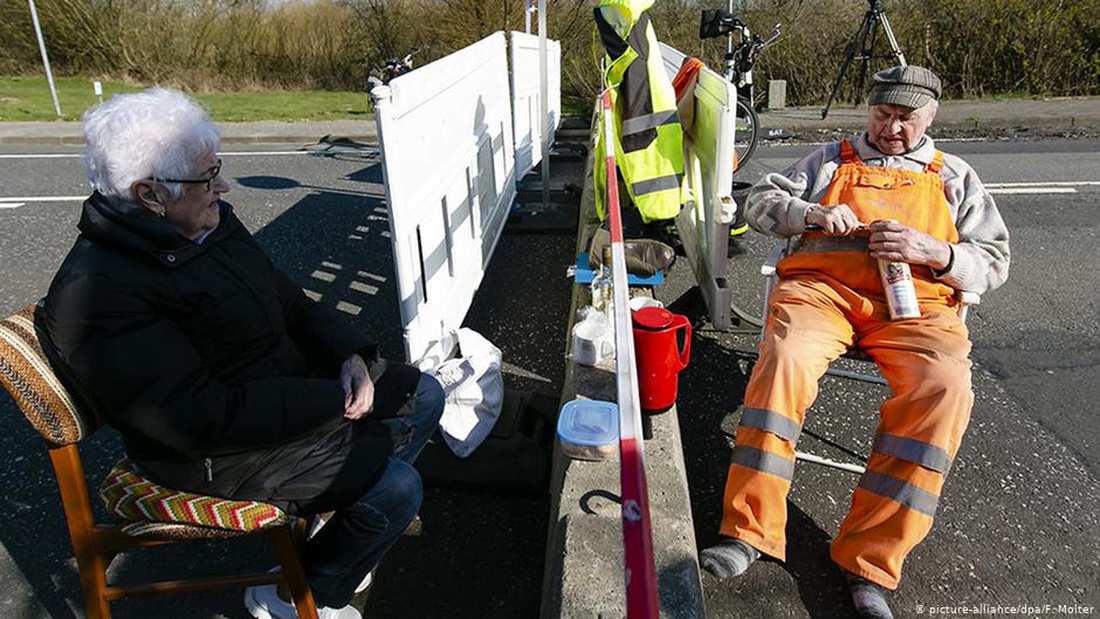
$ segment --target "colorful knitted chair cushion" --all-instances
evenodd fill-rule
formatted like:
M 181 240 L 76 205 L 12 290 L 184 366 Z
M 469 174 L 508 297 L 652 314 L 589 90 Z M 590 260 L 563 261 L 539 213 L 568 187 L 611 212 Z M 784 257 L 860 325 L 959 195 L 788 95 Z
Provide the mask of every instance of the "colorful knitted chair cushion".
M 57 378 L 43 354 L 33 324 L 34 305 L 25 308 L 19 313 L 0 322 L 0 382 L 11 395 L 28 420 L 50 445 L 59 446 L 76 443 L 91 434 L 97 427 L 96 421 L 88 416 L 82 415 L 67 391 Z
M 231 500 L 165 488 L 145 478 L 128 458 L 122 458 L 105 478 L 100 490 L 102 500 L 108 512 L 123 523 L 122 530 L 134 535 L 152 535 L 172 537 L 221 536 L 212 532 L 193 531 L 193 527 L 202 527 L 224 531 L 229 534 L 248 532 L 292 522 L 296 519 L 274 505 L 256 501 Z
M 203 526 L 157 522 L 127 522 L 119 524 L 119 529 L 131 537 L 148 538 L 162 540 L 186 540 L 235 537 L 248 533 L 245 532 L 214 528 Z

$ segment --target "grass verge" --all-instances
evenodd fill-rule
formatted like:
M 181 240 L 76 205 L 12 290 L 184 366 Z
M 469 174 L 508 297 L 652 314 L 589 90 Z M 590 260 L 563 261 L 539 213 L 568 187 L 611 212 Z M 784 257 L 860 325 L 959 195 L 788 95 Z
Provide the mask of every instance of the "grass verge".
M 206 107 L 215 121 L 228 122 L 241 122 L 266 120 L 293 121 L 350 119 L 370 119 L 369 96 L 364 92 L 338 92 L 308 91 L 302 92 L 268 91 L 262 92 L 192 93 L 194 97 Z M 46 77 L 0 77 L 0 121 L 27 121 L 78 120 L 86 110 L 97 102 L 91 78 L 56 78 L 55 82 L 62 114 L 60 118 L 56 115 Z M 145 89 L 147 85 L 116 81 L 103 81 L 104 99 L 114 94 L 135 92 Z

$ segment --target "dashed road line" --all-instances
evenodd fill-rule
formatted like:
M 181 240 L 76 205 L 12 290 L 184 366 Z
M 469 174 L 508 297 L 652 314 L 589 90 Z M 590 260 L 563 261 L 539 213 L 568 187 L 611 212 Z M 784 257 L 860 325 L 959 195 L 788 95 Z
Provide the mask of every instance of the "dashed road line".
M 1077 187 L 1100 186 L 1100 181 L 1039 181 L 1033 182 L 991 183 L 985 184 L 986 189 L 992 194 L 1062 194 L 1077 193 Z
M 218 155 L 222 157 L 245 156 L 276 156 L 299 155 L 322 155 L 329 154 L 331 151 L 296 150 L 294 151 L 241 151 L 219 152 Z M 31 153 L 29 154 L 0 154 L 0 159 L 46 159 L 79 158 L 83 155 L 79 153 Z

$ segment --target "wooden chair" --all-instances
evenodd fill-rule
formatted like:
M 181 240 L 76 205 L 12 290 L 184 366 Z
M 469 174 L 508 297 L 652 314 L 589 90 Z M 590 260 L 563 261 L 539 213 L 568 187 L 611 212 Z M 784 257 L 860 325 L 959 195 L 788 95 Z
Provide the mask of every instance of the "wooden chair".
M 122 598 L 193 593 L 286 582 L 292 592 L 294 603 L 301 619 L 317 619 L 317 610 L 298 554 L 305 523 L 272 505 L 251 501 L 233 501 L 164 488 L 147 479 L 126 457 L 116 464 L 101 488 L 101 499 L 118 524 L 112 525 L 96 524 L 77 443 L 95 432 L 102 423 L 82 411 L 54 374 L 42 352 L 33 325 L 34 306 L 30 306 L 0 323 L 0 381 L 35 429 L 43 436 L 53 465 L 77 563 L 88 619 L 110 619 L 110 601 Z M 106 570 L 115 556 L 124 551 L 167 544 L 182 540 L 236 537 L 261 533 L 271 538 L 282 572 L 264 572 L 124 585 L 107 583 Z

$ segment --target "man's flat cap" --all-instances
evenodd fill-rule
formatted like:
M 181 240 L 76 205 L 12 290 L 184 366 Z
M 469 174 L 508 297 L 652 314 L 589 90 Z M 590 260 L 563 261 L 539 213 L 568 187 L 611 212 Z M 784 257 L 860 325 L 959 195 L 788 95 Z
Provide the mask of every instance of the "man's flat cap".
M 921 108 L 934 98 L 938 100 L 941 94 L 941 80 L 930 70 L 920 66 L 909 65 L 894 67 L 877 72 L 873 77 L 868 97 L 868 105 L 891 104 L 915 108 Z

